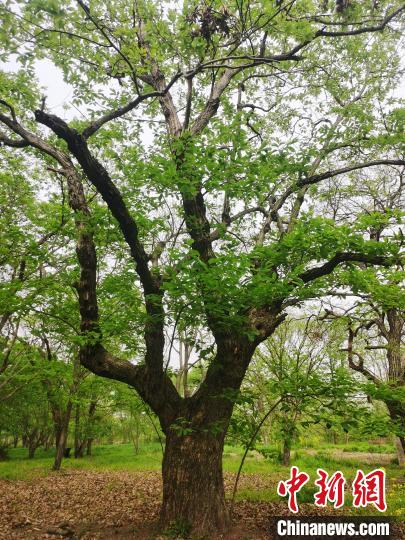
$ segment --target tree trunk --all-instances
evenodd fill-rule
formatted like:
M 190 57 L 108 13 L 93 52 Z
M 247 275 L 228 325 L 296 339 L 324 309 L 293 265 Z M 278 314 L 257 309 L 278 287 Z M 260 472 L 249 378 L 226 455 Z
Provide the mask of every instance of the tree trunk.
M 39 443 L 38 436 L 38 429 L 35 428 L 29 435 L 28 440 L 28 459 L 33 459 L 37 448 Z
M 135 453 L 136 454 L 140 453 L 139 452 L 140 429 L 140 418 L 138 413 L 134 413 L 135 425 L 135 433 L 133 436 L 133 442 Z
M 389 368 L 389 379 L 395 388 L 403 388 L 405 384 L 405 361 L 402 346 L 402 340 L 404 324 L 403 316 L 397 308 L 392 308 L 387 311 L 387 317 L 389 324 L 389 335 L 387 351 L 387 356 Z M 395 437 L 395 440 L 399 465 L 405 465 L 405 438 L 402 436 L 405 431 L 405 402 L 397 400 L 387 400 L 386 404 L 391 418 L 398 427 L 398 431 L 401 435 Z
M 177 526 L 179 534 L 184 534 L 190 529 L 196 534 L 206 535 L 211 532 L 225 530 L 229 524 L 230 518 L 225 502 L 222 468 L 222 456 L 224 440 L 224 434 L 214 435 L 207 433 L 194 433 L 182 436 L 170 430 L 167 435 L 162 469 L 163 475 L 163 500 L 161 512 L 162 527 L 166 528 L 171 525 Z
M 59 406 L 55 406 L 54 402 L 51 402 L 52 414 L 54 426 L 55 447 L 57 452 L 62 431 L 63 431 L 63 421 L 61 408 Z
M 60 425 L 55 426 L 54 432 L 55 440 L 55 446 L 56 450 L 58 448 L 61 435 L 62 429 Z
M 92 454 L 92 448 L 93 438 L 89 438 L 87 439 L 86 448 L 86 454 L 87 456 L 91 456 Z
M 58 445 L 56 451 L 55 460 L 52 469 L 55 470 L 60 470 L 61 465 L 65 450 L 68 432 L 67 427 L 60 432 L 59 436 Z
M 402 437 L 395 436 L 395 443 L 397 451 L 398 462 L 400 466 L 405 466 L 405 439 Z
M 77 449 L 77 454 L 75 457 L 79 458 L 83 458 L 84 456 L 84 448 L 85 450 L 87 440 L 86 439 L 82 439 L 84 440 L 81 440 L 79 445 Z
M 67 441 L 69 424 L 71 413 L 72 407 L 73 405 L 71 401 L 68 401 L 63 421 L 63 423 L 58 431 L 58 443 L 56 448 L 56 452 L 55 459 L 52 469 L 55 470 L 60 470 L 61 465 L 65 450 Z
M 90 428 L 90 433 L 93 433 L 94 426 L 93 425 L 95 413 L 97 405 L 97 401 L 93 399 L 90 403 L 88 413 L 88 427 L 87 432 Z M 85 446 L 86 448 L 86 455 L 90 457 L 92 449 L 92 443 L 94 438 L 91 434 L 87 439 L 83 441 L 83 450 Z
M 161 524 L 164 529 L 172 524 L 177 525 L 177 533 L 184 536 L 189 530 L 197 537 L 205 537 L 211 534 L 226 531 L 230 523 L 230 516 L 225 500 L 222 466 L 222 457 L 225 435 L 228 428 L 234 404 L 233 396 L 237 394 L 253 353 L 254 348 L 249 340 L 227 339 L 217 339 L 217 354 L 210 364 L 204 380 L 192 397 L 181 400 L 173 418 L 171 410 L 167 416 L 159 415 L 159 419 L 166 438 L 162 468 L 163 484 L 163 498 L 161 512 Z
M 286 438 L 283 442 L 283 448 L 282 461 L 283 465 L 288 466 L 290 465 L 291 449 L 290 440 Z
M 390 400 L 386 400 L 385 404 L 386 403 L 391 420 L 398 426 L 400 433 L 403 433 L 405 429 L 405 407 L 402 402 Z M 395 442 L 397 451 L 398 461 L 400 465 L 405 465 L 405 438 L 401 435 L 395 437 Z
M 75 408 L 74 441 L 74 457 L 77 458 L 82 457 L 80 435 L 80 407 L 79 403 L 77 403 Z
M 52 435 L 51 435 L 47 437 L 45 441 L 44 448 L 45 452 L 46 450 L 47 452 L 52 445 Z

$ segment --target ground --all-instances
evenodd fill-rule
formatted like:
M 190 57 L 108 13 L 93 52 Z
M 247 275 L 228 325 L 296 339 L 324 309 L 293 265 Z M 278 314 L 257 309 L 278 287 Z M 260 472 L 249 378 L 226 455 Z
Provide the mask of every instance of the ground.
M 155 526 L 161 497 L 160 454 L 157 447 L 148 447 L 136 457 L 130 445 L 97 447 L 93 457 L 80 460 L 65 460 L 63 470 L 58 473 L 49 472 L 52 457 L 40 451 L 37 458 L 30 461 L 23 459 L 25 450 L 21 449 L 11 452 L 11 460 L 0 464 L 0 538 L 9 540 L 18 539 L 68 538 L 83 539 L 132 539 L 147 540 L 160 538 Z M 271 516 L 288 515 L 287 505 L 276 493 L 277 481 L 288 476 L 288 469 L 264 459 L 253 451 L 247 460 L 245 471 L 241 478 L 234 513 L 234 528 L 223 538 L 227 540 L 270 540 L 269 523 Z M 378 454 L 350 452 L 335 448 L 327 451 L 300 451 L 293 462 L 315 478 L 317 465 L 328 471 L 342 470 L 350 481 L 359 465 L 366 472 L 376 467 L 380 458 Z M 384 465 L 388 479 L 388 515 L 405 518 L 405 483 L 401 469 L 393 464 Z M 227 448 L 224 460 L 226 490 L 230 498 L 241 453 L 239 448 Z M 318 509 L 311 503 L 314 489 L 305 488 L 299 495 L 300 515 L 337 514 L 330 509 Z M 343 514 L 353 513 L 349 495 Z M 362 515 L 370 515 L 370 509 L 362 509 Z M 396 538 L 402 538 L 399 524 Z

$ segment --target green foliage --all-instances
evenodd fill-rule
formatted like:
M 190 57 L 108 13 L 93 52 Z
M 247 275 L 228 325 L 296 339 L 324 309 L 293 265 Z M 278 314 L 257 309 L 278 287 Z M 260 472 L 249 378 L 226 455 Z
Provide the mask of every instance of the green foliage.
M 247 447 L 266 413 L 280 397 L 283 401 L 251 445 L 274 457 L 281 441 L 288 449 L 310 432 L 316 437 L 324 429 L 327 437 L 403 433 L 379 406 L 365 403 L 365 394 L 378 402 L 404 401 L 402 380 L 370 387 L 346 368 L 346 326 L 352 313 L 344 316 L 340 325 L 321 325 L 309 316 L 328 295 L 348 302 L 348 294 L 361 299 L 353 318 L 369 320 L 373 311 L 404 310 L 402 174 L 395 163 L 403 153 L 404 104 L 391 91 L 399 81 L 398 17 L 382 32 L 351 31 L 361 23 L 372 28 L 400 6 L 399 2 L 349 2 L 345 9 L 332 9 L 329 2 L 299 0 L 287 6 L 281 2 L 225 2 L 192 0 L 176 3 L 141 0 L 134 5 L 123 0 L 90 2 L 88 6 L 69 0 L 17 0 L 0 5 L 0 429 L 8 443 L 12 436 L 37 429 L 48 432 L 52 413 L 66 411 L 69 405 L 80 413 L 70 427 L 81 441 L 117 439 L 133 442 L 137 452 L 142 441 L 162 436 L 152 411 L 127 388 L 89 376 L 77 362 L 84 346 L 103 344 L 122 373 L 122 361 L 140 365 L 145 361 L 145 328 L 153 323 L 164 323 L 165 347 L 157 377 L 179 374 L 176 335 L 187 330 L 194 355 L 187 370 L 189 389 L 200 389 L 208 368 L 221 384 L 224 363 L 215 346 L 224 339 L 244 342 L 246 349 L 260 344 L 241 390 L 221 388 L 216 398 L 236 404 L 229 428 L 228 441 Z M 136 225 L 128 224 L 127 216 L 119 223 L 79 166 L 90 213 L 71 211 L 66 178 L 54 159 L 38 150 L 38 143 L 24 147 L 26 139 L 17 122 L 57 150 L 71 151 L 73 148 L 35 120 L 34 110 L 54 111 L 41 99 L 45 91 L 35 79 L 39 61 L 46 59 L 71 88 L 65 118 L 79 132 L 109 111 L 118 112 L 87 140 L 93 160 L 98 159 L 110 176 Z M 84 333 L 77 304 L 79 226 L 93 236 L 97 251 L 98 326 Z M 145 263 L 161 290 L 144 298 L 139 269 Z M 122 234 L 124 220 L 142 256 L 136 262 Z M 192 435 L 190 419 L 181 417 L 171 427 L 180 436 Z M 299 306 L 308 324 L 285 322 L 267 339 L 287 312 L 294 318 Z M 124 115 L 118 111 L 140 96 L 163 88 Z M 156 306 L 162 301 L 164 315 L 146 315 L 146 303 Z M 204 428 L 214 435 L 223 432 L 223 422 L 213 422 Z M 228 362 L 237 379 L 247 367 Z M 360 336 L 359 354 L 368 350 L 368 340 Z M 206 115 L 210 123 L 196 130 Z

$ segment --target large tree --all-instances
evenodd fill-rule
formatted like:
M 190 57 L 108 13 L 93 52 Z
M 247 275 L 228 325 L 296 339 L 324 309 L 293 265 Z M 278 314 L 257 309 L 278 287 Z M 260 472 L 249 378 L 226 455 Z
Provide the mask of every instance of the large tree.
M 396 246 L 367 239 L 352 210 L 344 223 L 335 224 L 333 213 L 324 214 L 319 186 L 338 177 L 351 184 L 359 180 L 355 173 L 379 166 L 396 167 L 405 165 L 399 146 L 398 112 L 388 99 L 398 67 L 397 42 L 399 21 L 404 8 L 395 2 L 309 2 L 301 0 L 286 2 L 194 1 L 174 3 L 117 0 L 96 2 L 43 0 L 10 2 L 1 8 L 3 58 L 12 53 L 26 70 L 2 75 L 3 89 L 0 120 L 5 130 L 0 139 L 5 145 L 39 157 L 49 172 L 67 182 L 69 202 L 75 216 L 80 277 L 76 284 L 81 319 L 80 362 L 93 372 L 132 385 L 158 416 L 166 438 L 163 466 L 163 501 L 161 515 L 163 526 L 179 519 L 201 534 L 226 527 L 229 523 L 222 478 L 222 449 L 234 402 L 255 349 L 283 322 L 288 308 L 325 293 L 334 281 L 334 270 L 341 265 L 388 265 L 399 258 Z M 127 345 L 110 347 L 109 331 L 97 298 L 98 227 L 112 227 L 111 223 L 98 222 L 94 198 L 101 197 L 115 219 L 135 268 L 131 287 L 142 289 L 143 303 L 122 300 L 113 316 L 123 314 L 137 322 L 134 332 L 141 343 L 131 359 Z M 166 369 L 174 338 L 165 343 L 166 330 L 174 337 L 176 327 L 203 329 L 211 338 L 194 346 L 210 362 L 203 381 L 193 396 L 180 397 Z M 73 105 L 81 110 L 81 117 L 67 121 L 51 113 L 33 83 L 34 61 L 45 57 L 62 70 L 66 82 L 74 88 Z

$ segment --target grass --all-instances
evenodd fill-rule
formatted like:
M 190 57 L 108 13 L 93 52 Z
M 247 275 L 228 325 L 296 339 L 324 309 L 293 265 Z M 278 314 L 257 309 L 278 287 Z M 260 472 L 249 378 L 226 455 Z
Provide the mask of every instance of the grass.
M 390 443 L 381 443 L 371 444 L 367 441 L 360 441 L 346 444 L 342 444 L 328 445 L 324 443 L 320 443 L 316 445 L 316 448 L 320 450 L 339 450 L 345 452 L 356 452 L 389 454 L 392 453 L 396 454 L 396 450 L 394 444 Z
M 80 459 L 69 458 L 63 460 L 63 469 L 84 470 L 115 471 L 128 471 L 161 470 L 161 460 L 162 454 L 160 444 L 145 444 L 137 455 L 132 444 L 122 445 L 102 445 L 94 447 L 92 456 L 86 456 Z M 54 460 L 54 449 L 47 450 L 38 449 L 34 459 L 27 460 L 27 451 L 24 447 L 16 449 L 9 449 L 9 460 L 0 462 L 0 479 L 19 480 L 27 480 L 48 475 Z
M 160 444 L 143 444 L 137 455 L 132 445 L 102 445 L 94 447 L 93 455 L 79 459 L 64 459 L 63 470 L 114 471 L 160 471 L 162 454 Z M 305 449 L 298 450 L 291 462 L 310 475 L 311 485 L 307 484 L 298 495 L 300 502 L 312 503 L 315 490 L 313 482 L 317 475 L 316 470 L 321 467 L 330 473 L 341 469 L 349 483 L 353 480 L 357 469 L 361 468 L 366 474 L 378 466 L 363 463 L 354 457 L 337 460 L 332 453 L 335 448 L 346 452 L 365 451 L 363 443 L 355 443 L 358 450 L 354 450 L 354 444 L 346 446 L 342 445 L 329 446 L 319 445 L 316 455 L 307 453 Z M 247 486 L 242 482 L 237 495 L 238 500 L 277 502 L 281 500 L 275 491 L 278 480 L 288 478 L 290 469 L 270 459 L 266 459 L 254 452 L 249 452 L 242 471 L 244 475 L 258 474 L 262 477 L 259 488 L 253 482 Z M 0 462 L 0 479 L 15 480 L 32 480 L 36 478 L 49 476 L 53 461 L 53 449 L 46 451 L 39 448 L 33 461 L 27 459 L 27 450 L 22 448 L 9 450 L 9 460 Z M 398 481 L 404 475 L 399 465 L 391 464 L 383 467 L 386 472 L 388 480 L 387 500 L 388 508 L 387 515 L 405 517 L 405 484 Z M 243 452 L 241 447 L 226 446 L 224 451 L 223 466 L 225 471 L 235 473 L 238 469 Z M 345 511 L 358 514 L 367 515 L 378 512 L 369 507 L 356 510 L 351 507 L 351 496 L 346 496 Z M 386 450 L 391 453 L 393 448 L 386 444 Z
M 316 455 L 308 454 L 302 449 L 297 452 L 297 457 L 292 459 L 291 463 L 299 467 L 300 471 L 304 471 L 310 475 L 310 480 L 298 494 L 298 503 L 313 503 L 314 494 L 317 489 L 312 483 L 317 477 L 317 469 L 321 468 L 331 474 L 339 469 L 344 475 L 348 484 L 353 480 L 358 469 L 363 470 L 366 474 L 379 466 L 364 463 L 353 457 L 344 460 L 335 458 L 331 455 L 333 448 L 322 447 Z M 247 458 L 243 473 L 259 473 L 266 474 L 269 479 L 269 488 L 260 489 L 242 488 L 238 490 L 237 500 L 265 501 L 270 502 L 280 502 L 280 498 L 275 491 L 278 480 L 289 478 L 290 468 L 268 460 L 257 461 L 253 456 Z M 385 470 L 388 481 L 387 498 L 387 510 L 386 515 L 405 518 L 405 495 L 404 472 L 402 468 L 395 464 L 380 467 Z M 351 502 L 350 487 L 347 487 L 344 509 L 346 513 L 361 515 L 381 514 L 371 506 L 357 509 L 352 507 Z M 229 467 L 230 463 L 225 456 L 224 463 L 224 469 L 234 471 L 233 464 Z

